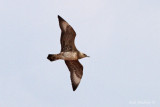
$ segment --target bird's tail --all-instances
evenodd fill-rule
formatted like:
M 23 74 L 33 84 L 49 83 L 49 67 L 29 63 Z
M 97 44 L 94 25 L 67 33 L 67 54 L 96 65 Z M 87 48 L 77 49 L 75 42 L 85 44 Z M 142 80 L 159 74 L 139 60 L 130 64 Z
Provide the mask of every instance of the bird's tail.
M 47 59 L 51 61 L 55 61 L 59 59 L 60 58 L 56 55 L 58 54 L 49 54 L 47 58 Z

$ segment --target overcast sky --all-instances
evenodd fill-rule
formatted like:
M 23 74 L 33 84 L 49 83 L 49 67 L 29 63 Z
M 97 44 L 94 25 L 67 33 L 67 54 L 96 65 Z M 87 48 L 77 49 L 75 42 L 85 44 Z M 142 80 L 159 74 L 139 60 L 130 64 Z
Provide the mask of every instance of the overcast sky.
M 88 1 L 80 0 L 0 0 L 0 81 L 0 107 L 160 107 L 160 0 L 86 0 Z M 75 30 L 77 34 L 75 42 L 78 49 L 91 57 L 80 60 L 84 68 L 84 73 L 80 84 L 77 90 L 73 93 L 70 78 L 70 74 L 63 60 L 52 62 L 46 59 L 49 53 L 60 53 L 60 33 L 61 33 L 58 22 L 57 15 L 59 15 L 65 19 Z

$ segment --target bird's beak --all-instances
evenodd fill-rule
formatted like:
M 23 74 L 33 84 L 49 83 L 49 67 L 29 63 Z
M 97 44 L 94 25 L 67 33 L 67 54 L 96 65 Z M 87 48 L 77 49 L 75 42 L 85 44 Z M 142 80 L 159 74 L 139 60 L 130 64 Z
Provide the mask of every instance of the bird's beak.
M 89 57 L 91 56 L 86 56 Z

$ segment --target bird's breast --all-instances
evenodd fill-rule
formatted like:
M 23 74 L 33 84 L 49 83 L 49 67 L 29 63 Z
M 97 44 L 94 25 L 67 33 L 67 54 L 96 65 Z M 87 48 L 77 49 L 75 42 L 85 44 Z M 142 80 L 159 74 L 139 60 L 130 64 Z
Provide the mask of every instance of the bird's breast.
M 78 59 L 77 54 L 77 52 L 61 52 L 62 58 L 62 59 L 67 60 L 77 60 Z

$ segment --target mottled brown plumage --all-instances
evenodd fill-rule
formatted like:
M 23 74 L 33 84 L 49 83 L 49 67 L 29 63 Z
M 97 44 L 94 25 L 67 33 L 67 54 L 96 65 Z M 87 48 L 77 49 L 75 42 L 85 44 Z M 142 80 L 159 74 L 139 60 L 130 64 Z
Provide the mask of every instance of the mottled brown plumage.
M 65 62 L 70 72 L 70 74 L 72 85 L 73 90 L 74 92 L 77 88 L 79 84 L 83 74 L 83 67 L 79 61 L 77 60 L 85 57 L 89 57 L 87 55 L 78 51 L 75 45 L 74 41 L 76 36 L 76 32 L 74 30 L 64 19 L 59 16 L 58 16 L 60 28 L 61 28 L 61 40 L 60 38 L 61 46 L 61 52 L 58 54 L 49 54 L 47 58 L 48 59 L 51 61 L 55 61 L 56 60 L 61 59 L 65 60 Z
M 60 38 L 61 44 L 61 52 L 76 51 L 78 51 L 75 45 L 74 41 L 76 36 L 76 32 L 74 30 L 64 19 L 59 16 L 58 15 L 59 23 L 60 27 L 62 31 L 61 34 L 61 40 Z M 64 26 L 65 23 L 67 26 L 65 30 L 63 26 Z
M 79 61 L 78 60 L 68 61 L 66 60 L 65 62 L 71 74 L 70 76 L 71 78 L 73 91 L 75 91 L 79 84 L 83 74 L 83 67 Z

